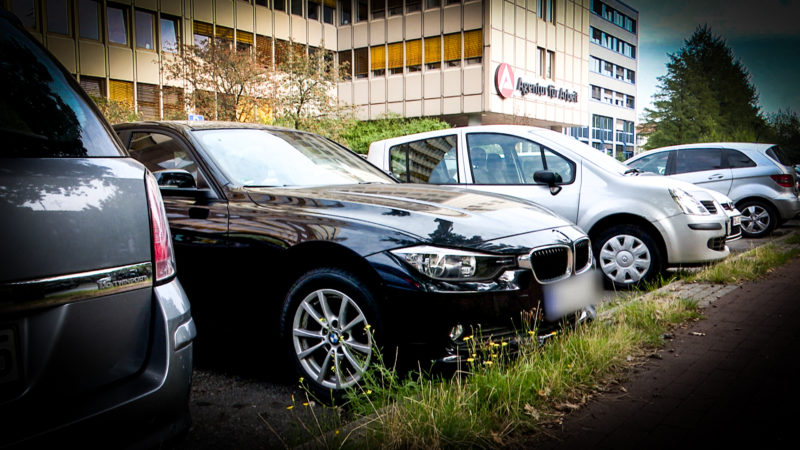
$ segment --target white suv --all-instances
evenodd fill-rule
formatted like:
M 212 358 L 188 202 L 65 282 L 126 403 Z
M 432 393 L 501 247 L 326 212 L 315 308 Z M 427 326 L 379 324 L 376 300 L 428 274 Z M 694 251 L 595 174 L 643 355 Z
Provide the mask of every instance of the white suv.
M 608 156 L 572 138 L 550 130 L 525 126 L 497 125 L 447 129 L 378 141 L 370 145 L 368 160 L 405 182 L 449 184 L 524 198 L 545 206 L 576 224 L 590 234 L 597 263 L 609 281 L 618 287 L 628 287 L 655 276 L 665 267 L 711 262 L 725 258 L 729 253 L 725 237 L 736 231 L 738 212 L 729 216 L 708 190 L 684 182 L 653 176 L 642 176 Z M 714 207 L 714 213 L 709 212 L 702 202 Z
M 779 147 L 772 144 L 742 143 L 695 143 L 659 148 L 645 152 L 625 162 L 629 167 L 668 176 L 717 191 L 730 197 L 742 213 L 742 229 L 744 236 L 756 238 L 766 236 L 777 226 L 800 213 L 797 176 L 788 158 Z

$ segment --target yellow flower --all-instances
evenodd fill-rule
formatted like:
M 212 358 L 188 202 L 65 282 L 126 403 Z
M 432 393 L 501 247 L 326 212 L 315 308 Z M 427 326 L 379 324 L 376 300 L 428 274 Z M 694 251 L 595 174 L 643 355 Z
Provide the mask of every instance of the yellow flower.
M 303 406 L 308 407 L 309 405 L 309 403 L 307 402 L 303 402 Z
M 368 395 L 372 394 L 372 392 L 369 388 L 366 392 L 366 395 Z
M 471 336 L 465 336 L 463 339 L 463 341 L 467 341 L 473 339 L 473 336 L 469 335 Z
M 469 358 L 467 358 L 466 361 L 469 362 L 473 362 L 475 359 L 471 357 Z
M 304 377 L 300 377 L 299 380 L 300 383 L 303 383 L 304 379 Z
M 504 347 L 508 345 L 508 343 L 506 342 L 502 342 L 501 345 L 502 346 Z
M 528 334 L 532 336 L 535 334 L 533 331 L 528 331 Z
M 366 324 L 364 328 L 366 330 L 367 330 L 371 329 L 371 325 L 367 324 Z
M 288 410 L 290 410 L 294 408 L 294 405 L 290 405 L 285 408 Z
M 493 363 L 493 361 L 486 361 L 485 360 L 484 365 L 492 365 Z
M 335 434 L 337 435 L 341 432 L 339 430 L 335 430 Z

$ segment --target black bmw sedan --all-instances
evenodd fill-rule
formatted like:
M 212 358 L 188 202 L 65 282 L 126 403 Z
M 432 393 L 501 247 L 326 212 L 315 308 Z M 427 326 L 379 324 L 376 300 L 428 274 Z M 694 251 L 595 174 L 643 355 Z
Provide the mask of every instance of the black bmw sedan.
M 588 236 L 569 222 L 531 203 L 507 197 L 473 192 L 459 187 L 401 184 L 349 150 L 319 135 L 294 130 L 236 123 L 204 122 L 138 122 L 114 127 L 132 156 L 148 167 L 159 181 L 173 237 L 181 281 L 193 301 L 193 314 L 198 325 L 198 353 L 202 350 L 204 332 L 224 328 L 220 336 L 234 337 L 234 346 L 248 345 L 247 358 L 274 360 L 287 356 L 298 373 L 316 393 L 338 392 L 358 382 L 380 349 L 413 349 L 437 360 L 456 360 L 466 338 L 479 330 L 484 337 L 507 338 L 527 329 L 546 330 L 568 318 L 584 319 L 593 315 L 593 291 L 574 287 L 564 295 L 562 287 L 593 278 L 593 264 Z M 412 162 L 410 170 L 429 170 L 424 161 Z

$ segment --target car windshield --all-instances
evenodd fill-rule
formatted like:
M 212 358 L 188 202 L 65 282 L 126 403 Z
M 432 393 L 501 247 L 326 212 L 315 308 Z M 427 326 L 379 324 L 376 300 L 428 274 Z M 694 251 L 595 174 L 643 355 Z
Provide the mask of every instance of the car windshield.
M 306 186 L 367 183 L 395 183 L 391 178 L 360 157 L 324 138 L 308 133 L 285 130 L 250 129 L 212 129 L 192 131 L 207 154 L 232 183 L 241 186 Z

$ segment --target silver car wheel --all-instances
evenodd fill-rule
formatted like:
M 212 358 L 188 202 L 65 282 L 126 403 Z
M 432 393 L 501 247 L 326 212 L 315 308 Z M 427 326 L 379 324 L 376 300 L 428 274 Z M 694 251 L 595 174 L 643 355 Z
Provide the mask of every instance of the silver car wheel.
M 646 274 L 652 263 L 650 251 L 643 241 L 634 236 L 624 234 L 611 237 L 603 245 L 599 254 L 600 265 L 604 274 L 612 280 L 620 284 L 632 284 L 641 280 Z
M 762 233 L 770 227 L 770 213 L 761 205 L 754 204 L 746 207 L 741 211 L 742 215 L 741 221 L 741 225 L 744 231 L 751 234 L 757 234 Z
M 296 309 L 293 322 L 292 337 L 295 353 L 301 366 L 308 375 L 320 385 L 330 389 L 342 389 L 353 385 L 359 381 L 369 364 L 372 353 L 372 337 L 366 317 L 356 302 L 344 293 L 333 289 L 319 289 L 306 296 Z

